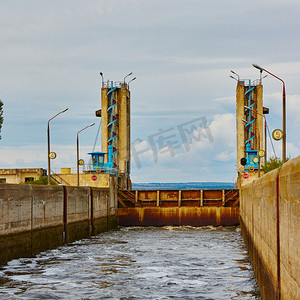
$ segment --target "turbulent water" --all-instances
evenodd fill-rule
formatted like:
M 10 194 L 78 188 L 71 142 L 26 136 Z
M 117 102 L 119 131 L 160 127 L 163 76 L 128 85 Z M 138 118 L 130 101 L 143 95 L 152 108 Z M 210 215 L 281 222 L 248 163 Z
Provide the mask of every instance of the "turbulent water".
M 240 232 L 239 227 L 205 227 L 197 228 L 183 227 L 143 228 L 135 227 L 123 228 L 105 233 L 90 239 L 85 239 L 54 250 L 50 250 L 42 253 L 33 258 L 25 258 L 13 260 L 6 265 L 0 268 L 0 299 L 7 299 L 223 299 L 260 299 L 256 282 Z

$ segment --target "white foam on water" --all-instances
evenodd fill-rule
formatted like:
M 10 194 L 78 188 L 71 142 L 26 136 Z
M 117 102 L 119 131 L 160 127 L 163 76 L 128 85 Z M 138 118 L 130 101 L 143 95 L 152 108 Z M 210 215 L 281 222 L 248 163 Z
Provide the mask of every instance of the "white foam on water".
M 0 294 L 6 299 L 17 293 L 17 297 L 11 299 L 30 299 L 44 297 L 62 299 L 97 299 L 101 298 L 148 299 L 190 299 L 194 298 L 213 299 L 237 299 L 241 300 L 260 299 L 254 277 L 240 233 L 235 227 L 228 228 L 208 226 L 203 227 L 181 226 L 166 226 L 162 228 L 122 227 L 118 230 L 103 234 L 52 250 L 44 252 L 34 258 L 13 260 L 1 269 L 2 283 L 0 287 Z

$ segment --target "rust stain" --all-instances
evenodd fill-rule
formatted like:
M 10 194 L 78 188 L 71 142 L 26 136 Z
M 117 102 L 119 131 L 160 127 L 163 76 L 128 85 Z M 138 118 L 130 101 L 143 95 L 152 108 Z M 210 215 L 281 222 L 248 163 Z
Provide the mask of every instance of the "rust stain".
M 222 190 L 204 190 L 203 194 L 205 200 L 206 199 L 212 199 L 210 200 L 222 199 Z
M 131 196 L 135 194 L 135 191 L 120 191 L 119 194 L 122 198 L 120 202 L 119 213 L 120 225 L 125 226 L 154 226 L 177 225 L 183 225 L 200 226 L 211 225 L 215 226 L 224 225 L 235 225 L 239 224 L 239 205 L 238 207 L 239 193 L 237 189 L 225 190 L 225 203 L 222 199 L 223 190 L 181 190 L 181 201 L 180 199 L 180 190 L 159 190 L 159 193 L 155 190 L 142 190 L 138 191 L 138 202 L 133 201 Z M 203 206 L 201 206 L 201 193 L 203 193 Z M 157 198 L 159 195 L 159 208 L 157 205 Z
M 156 202 L 156 191 L 152 191 L 142 190 L 143 191 L 139 191 L 139 199 L 142 200 L 155 200 Z
M 137 207 L 135 208 L 119 208 L 118 212 L 120 225 L 123 226 L 175 226 L 188 225 L 196 227 L 212 225 L 213 226 L 222 226 L 239 225 L 239 209 L 236 207 L 233 208 L 229 207 L 145 207 L 143 208 Z
M 160 199 L 163 200 L 178 200 L 179 198 L 179 193 L 178 189 L 177 191 L 167 190 L 169 191 L 160 191 Z
M 185 200 L 194 199 L 200 199 L 200 190 L 182 190 L 182 199 L 187 199 Z

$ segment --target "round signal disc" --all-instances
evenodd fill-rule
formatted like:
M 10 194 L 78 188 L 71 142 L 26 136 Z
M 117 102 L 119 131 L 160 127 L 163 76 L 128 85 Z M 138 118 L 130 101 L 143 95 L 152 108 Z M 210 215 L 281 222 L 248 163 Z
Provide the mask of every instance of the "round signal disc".
M 264 157 L 265 155 L 265 151 L 263 150 L 259 150 L 258 155 L 260 157 Z
M 277 141 L 282 139 L 284 135 L 282 130 L 280 129 L 276 129 L 272 132 L 272 136 L 274 140 L 278 140 Z
M 50 160 L 51 159 L 55 159 L 57 155 L 56 154 L 55 152 L 50 152 L 49 155 Z

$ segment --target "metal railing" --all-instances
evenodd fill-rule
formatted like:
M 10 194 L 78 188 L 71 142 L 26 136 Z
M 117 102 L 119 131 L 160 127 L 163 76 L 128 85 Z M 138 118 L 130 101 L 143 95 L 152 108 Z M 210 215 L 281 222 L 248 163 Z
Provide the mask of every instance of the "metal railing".
M 116 169 L 104 167 L 100 170 L 96 170 L 94 169 L 92 164 L 85 164 L 81 166 L 80 166 L 79 170 L 80 174 L 82 174 L 93 173 L 118 175 L 119 173 Z M 51 171 L 51 175 L 72 175 L 77 174 L 77 168 L 75 167 L 68 167 L 64 168 L 53 168 Z M 67 171 L 68 168 L 70 172 Z M 62 169 L 65 169 L 63 172 Z
M 128 89 L 129 89 L 129 85 L 125 82 L 123 81 L 117 82 L 113 82 L 113 86 L 112 86 L 111 86 L 111 82 L 112 81 L 108 80 L 102 83 L 102 85 L 103 88 L 108 88 L 110 89 L 111 87 L 116 88 L 120 88 L 125 87 Z
M 238 85 L 249 86 L 257 86 L 262 84 L 262 80 L 261 79 L 257 79 L 253 81 L 251 81 L 248 79 L 241 79 L 238 81 Z

